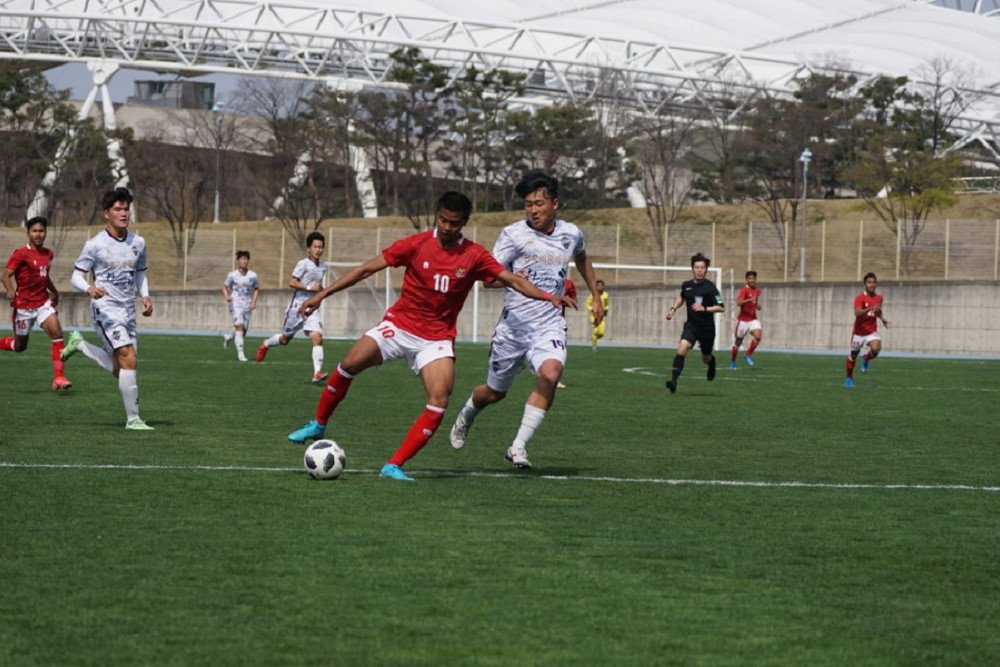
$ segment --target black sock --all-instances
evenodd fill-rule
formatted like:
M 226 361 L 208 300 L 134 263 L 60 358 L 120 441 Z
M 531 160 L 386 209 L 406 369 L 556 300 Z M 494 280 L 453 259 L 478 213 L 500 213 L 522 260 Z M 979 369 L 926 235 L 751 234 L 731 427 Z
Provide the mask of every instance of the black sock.
M 672 375 L 672 382 L 676 383 L 679 377 L 683 370 L 685 362 L 685 357 L 680 355 L 676 355 L 673 360 Z

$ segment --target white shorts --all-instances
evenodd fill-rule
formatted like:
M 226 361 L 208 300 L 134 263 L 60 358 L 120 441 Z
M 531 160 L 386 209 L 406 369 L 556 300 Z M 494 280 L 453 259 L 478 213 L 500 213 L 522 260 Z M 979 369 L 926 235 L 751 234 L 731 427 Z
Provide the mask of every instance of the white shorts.
M 137 339 L 136 318 L 136 309 L 134 305 L 128 306 L 105 304 L 100 304 L 101 299 L 91 301 L 91 313 L 94 329 L 101 338 L 105 350 L 110 353 L 117 349 L 131 345 L 135 348 Z
M 43 305 L 37 308 L 25 309 L 14 309 L 13 316 L 13 327 L 15 336 L 28 336 L 32 328 L 36 323 L 40 325 L 51 316 L 57 313 L 56 308 L 52 305 L 51 300 L 47 300 Z
M 302 302 L 297 303 L 293 303 L 286 312 L 282 333 L 286 337 L 290 338 L 294 337 L 297 332 L 304 329 L 307 332 L 318 332 L 321 336 L 323 333 L 323 324 L 319 308 L 303 319 L 298 313 L 298 309 Z
M 555 360 L 565 367 L 567 353 L 565 328 L 540 331 L 514 331 L 501 324 L 497 326 L 491 342 L 488 366 L 487 385 L 496 392 L 505 393 L 510 389 L 516 377 L 525 367 L 525 360 L 531 365 L 532 370 L 536 372 L 546 360 Z
M 735 338 L 743 338 L 748 333 L 755 330 L 760 330 L 762 327 L 759 320 L 756 319 L 751 321 L 737 321 L 735 329 Z
M 876 332 L 871 334 L 860 336 L 862 335 L 852 335 L 851 346 L 851 351 L 858 351 L 866 345 L 869 345 L 871 341 L 877 340 L 881 340 L 880 335 Z
M 365 335 L 373 339 L 379 348 L 383 362 L 405 358 L 411 370 L 416 374 L 425 366 L 431 362 L 443 358 L 455 358 L 453 341 L 449 339 L 441 340 L 432 340 L 424 339 L 398 328 L 393 322 L 383 321 L 380 324 L 366 331 Z
M 242 326 L 244 330 L 248 330 L 252 311 L 248 308 L 238 307 L 231 303 L 229 305 L 230 314 L 234 326 Z

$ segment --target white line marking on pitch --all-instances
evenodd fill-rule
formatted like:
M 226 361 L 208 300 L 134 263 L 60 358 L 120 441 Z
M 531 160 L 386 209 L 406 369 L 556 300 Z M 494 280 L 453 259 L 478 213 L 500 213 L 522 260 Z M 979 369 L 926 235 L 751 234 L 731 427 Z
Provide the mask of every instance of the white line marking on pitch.
M 572 481 L 640 484 L 653 484 L 671 486 L 707 486 L 757 488 L 793 488 L 816 489 L 872 490 L 966 491 L 1000 492 L 1000 486 L 972 485 L 834 483 L 792 481 L 782 482 L 732 480 L 713 480 L 592 476 L 577 476 L 522 473 L 492 473 L 476 471 L 429 471 L 407 471 L 418 477 L 473 477 L 529 479 L 533 478 L 552 481 Z M 0 468 L 19 469 L 54 469 L 183 471 L 242 472 L 258 472 L 305 473 L 304 469 L 287 467 L 225 466 L 194 465 L 184 466 L 137 464 L 56 464 L 8 462 L 0 461 Z M 344 474 L 378 474 L 376 469 L 347 469 Z

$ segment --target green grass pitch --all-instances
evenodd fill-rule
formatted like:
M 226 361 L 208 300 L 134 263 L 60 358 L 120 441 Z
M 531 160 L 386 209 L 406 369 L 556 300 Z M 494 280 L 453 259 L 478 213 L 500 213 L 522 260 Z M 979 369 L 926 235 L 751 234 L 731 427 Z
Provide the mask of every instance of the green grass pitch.
M 485 375 L 486 345 L 459 344 L 456 390 L 442 429 L 406 468 L 417 480 L 405 485 L 376 475 L 424 404 L 420 383 L 400 361 L 360 375 L 327 430 L 347 451 L 349 469 L 338 481 L 314 482 L 302 471 L 302 449 L 284 438 L 311 417 L 320 388 L 310 385 L 311 365 L 304 341 L 271 351 L 265 364 L 241 363 L 213 337 L 144 335 L 140 342 L 141 412 L 156 432 L 127 432 L 116 382 L 79 354 L 66 365 L 75 387 L 62 395 L 51 392 L 47 340 L 36 330 L 26 354 L 0 354 L 0 665 L 262 664 L 421 665 L 874 664 L 995 664 L 1000 662 L 1000 362 L 880 357 L 852 391 L 842 387 L 843 357 L 757 353 L 757 368 L 728 371 L 722 354 L 717 381 L 707 384 L 698 355 L 691 355 L 676 396 L 662 387 L 674 350 L 572 347 L 558 401 L 528 450 L 535 469 L 517 472 L 500 458 L 517 427 L 531 378 L 523 374 L 506 401 L 480 414 L 464 451 L 452 451 L 446 437 L 459 406 Z M 327 341 L 327 367 L 331 369 L 349 342 Z

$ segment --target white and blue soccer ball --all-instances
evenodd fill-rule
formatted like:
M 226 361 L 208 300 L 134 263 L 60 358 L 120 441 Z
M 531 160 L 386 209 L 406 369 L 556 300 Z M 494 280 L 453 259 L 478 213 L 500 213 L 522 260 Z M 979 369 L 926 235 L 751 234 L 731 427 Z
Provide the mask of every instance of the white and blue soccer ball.
M 346 455 L 343 449 L 334 441 L 330 439 L 315 440 L 304 452 L 304 464 L 307 472 L 313 478 L 319 480 L 335 479 L 344 471 L 346 463 Z

